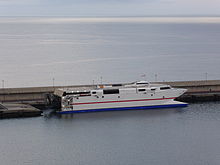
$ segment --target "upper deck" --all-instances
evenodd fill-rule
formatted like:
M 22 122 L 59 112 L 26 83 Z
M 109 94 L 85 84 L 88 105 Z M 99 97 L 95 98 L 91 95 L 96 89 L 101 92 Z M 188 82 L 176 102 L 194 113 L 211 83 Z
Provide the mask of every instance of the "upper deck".
M 68 95 L 74 95 L 83 96 L 87 95 L 100 93 L 103 94 L 114 94 L 119 93 L 119 89 L 121 93 L 132 93 L 136 91 L 140 92 L 149 91 L 161 90 L 170 89 L 171 87 L 170 85 L 158 84 L 151 84 L 147 82 L 143 81 L 139 81 L 141 82 L 137 82 L 126 84 L 117 84 L 99 85 L 94 85 L 90 87 L 84 87 L 68 88 L 64 88 L 56 89 L 55 91 L 55 95 L 62 97 Z

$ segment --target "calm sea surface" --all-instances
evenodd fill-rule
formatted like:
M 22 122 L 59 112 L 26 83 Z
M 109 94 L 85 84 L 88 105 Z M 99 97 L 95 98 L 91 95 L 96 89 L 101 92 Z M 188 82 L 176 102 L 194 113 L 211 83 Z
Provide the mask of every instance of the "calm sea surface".
M 220 104 L 218 103 L 192 104 L 187 108 L 179 109 L 148 110 L 104 112 L 77 114 L 73 116 L 62 116 L 62 117 L 46 114 L 42 117 L 19 119 L 8 119 L 0 120 L 0 128 L 1 132 L 0 139 L 0 163 L 6 165 L 41 165 L 45 164 L 50 165 L 117 165 L 141 165 L 145 164 L 156 165 L 170 165 L 174 164 L 183 165 L 220 165 Z
M 204 79 L 207 72 L 209 79 L 220 79 L 220 18 L 107 18 L 92 19 L 56 18 L 0 18 L 0 79 L 5 81 L 5 87 L 43 86 L 52 84 L 55 78 L 55 85 L 92 84 L 93 80 L 98 83 L 101 77 L 105 83 L 118 82 L 130 82 L 140 79 L 140 75 L 145 74 L 148 80 L 154 81 L 156 73 L 158 81 Z M 158 110 L 148 110 L 86 113 L 82 114 L 57 116 L 49 110 L 45 110 L 43 117 L 18 119 L 8 119 L 0 120 L 0 161 L 2 165 L 76 165 L 142 165 L 146 164 L 153 165 L 220 165 L 220 102 L 190 104 L 187 108 L 178 108 Z
M 141 75 L 145 74 L 147 80 L 154 81 L 157 73 L 157 81 L 182 80 L 200 80 L 206 78 L 206 72 L 208 75 L 208 79 L 220 79 L 220 17 L 208 18 L 174 18 L 101 18 L 97 19 L 87 18 L 82 19 L 66 18 L 0 18 L 0 73 L 1 77 L 0 80 L 4 80 L 5 87 L 47 86 L 53 84 L 53 77 L 55 85 L 89 84 L 96 83 L 100 83 L 101 76 L 104 83 L 127 82 L 132 82 L 140 79 Z

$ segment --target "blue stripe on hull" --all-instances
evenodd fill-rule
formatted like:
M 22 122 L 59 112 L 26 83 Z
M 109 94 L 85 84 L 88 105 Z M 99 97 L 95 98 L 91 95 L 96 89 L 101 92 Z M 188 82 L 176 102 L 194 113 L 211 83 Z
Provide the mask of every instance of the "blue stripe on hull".
M 183 107 L 185 107 L 189 104 L 169 104 L 171 105 L 167 104 L 169 105 L 161 105 L 147 106 L 131 107 L 124 107 L 112 108 L 96 109 L 81 110 L 71 111 L 61 111 L 57 113 L 62 114 L 67 114 L 76 113 L 91 112 L 106 111 L 115 111 L 130 110 L 137 110 L 150 109 L 165 108 Z

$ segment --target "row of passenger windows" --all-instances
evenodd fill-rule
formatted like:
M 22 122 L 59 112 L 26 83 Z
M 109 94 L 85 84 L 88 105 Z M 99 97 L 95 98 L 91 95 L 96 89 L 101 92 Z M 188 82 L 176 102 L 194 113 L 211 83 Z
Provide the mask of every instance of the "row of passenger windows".
M 103 94 L 119 94 L 119 89 L 104 89 L 103 92 Z M 84 91 L 86 92 L 69 92 L 71 93 L 64 92 L 63 96 L 69 95 L 80 94 L 78 95 L 82 94 L 80 95 L 86 94 L 90 94 L 90 92 L 89 91 Z M 146 90 L 147 89 L 140 88 L 139 90 L 138 88 L 138 92 L 145 92 Z M 160 87 L 160 90 L 163 90 L 170 89 L 170 87 Z M 94 94 L 98 93 L 96 91 L 92 91 L 91 93 Z M 157 88 L 152 88 L 151 91 L 155 91 L 156 89 Z
M 104 89 L 103 92 L 104 95 L 113 94 L 119 94 L 119 89 Z M 142 92 L 146 91 L 146 89 L 138 89 L 138 92 Z M 96 94 L 96 91 L 92 91 L 92 94 Z
M 106 89 L 108 90 L 103 90 L 103 94 L 119 94 L 119 89 Z M 142 92 L 146 91 L 146 89 L 138 89 L 138 92 Z
M 168 86 L 166 87 L 160 87 L 160 90 L 163 90 L 170 89 L 172 88 Z M 146 91 L 146 89 L 138 89 L 139 93 L 140 92 Z M 155 91 L 156 89 L 157 88 L 152 88 L 151 91 Z
M 106 89 L 108 90 L 103 90 L 103 94 L 119 94 L 119 89 Z M 171 87 L 160 87 L 160 91 L 161 90 L 171 89 Z M 147 90 L 145 89 L 141 88 L 143 89 L 138 89 L 138 92 L 144 92 Z M 151 91 L 155 91 L 156 89 L 157 88 L 152 88 Z
M 104 88 L 103 93 L 104 94 L 119 94 L 119 89 L 107 89 L 105 90 Z M 92 94 L 96 94 L 97 92 L 96 91 L 92 91 Z
M 106 89 L 108 90 L 103 90 L 103 94 L 119 94 L 119 89 Z M 138 92 L 142 92 L 146 91 L 146 89 L 138 89 Z M 153 90 L 155 90 L 154 88 Z
M 106 89 L 108 90 L 103 90 L 103 94 L 119 94 L 119 89 Z M 92 91 L 92 94 L 96 94 L 97 92 L 96 91 Z

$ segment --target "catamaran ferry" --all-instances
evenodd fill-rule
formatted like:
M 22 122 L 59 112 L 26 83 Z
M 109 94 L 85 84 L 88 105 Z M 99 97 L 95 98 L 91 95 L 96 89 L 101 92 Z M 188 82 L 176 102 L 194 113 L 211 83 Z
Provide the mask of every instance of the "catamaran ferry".
M 173 88 L 169 85 L 155 84 L 151 84 L 145 81 L 137 82 L 125 85 L 120 84 L 106 85 L 99 85 L 94 88 L 87 88 L 89 89 L 84 88 L 79 90 L 81 88 L 61 90 L 62 91 L 61 100 L 61 110 L 57 113 L 63 114 L 85 112 L 104 111 L 125 110 L 129 110 L 150 109 L 159 108 L 182 107 L 186 107 L 187 103 L 177 101 L 173 100 L 186 92 L 186 89 L 177 88 Z

